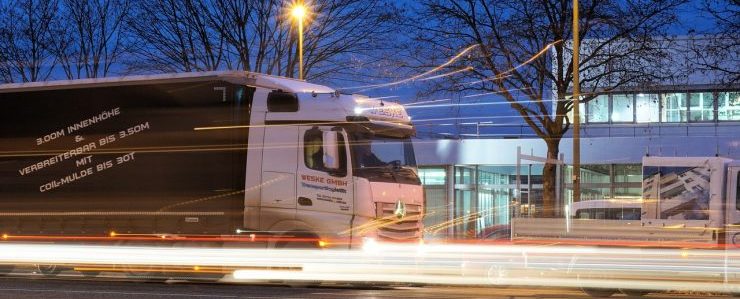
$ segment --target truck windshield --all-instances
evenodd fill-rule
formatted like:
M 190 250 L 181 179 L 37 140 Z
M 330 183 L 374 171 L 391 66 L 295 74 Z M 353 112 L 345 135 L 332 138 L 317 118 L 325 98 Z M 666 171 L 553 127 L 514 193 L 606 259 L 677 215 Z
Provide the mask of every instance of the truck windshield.
M 354 175 L 367 178 L 372 181 L 378 181 L 419 184 L 419 180 L 416 174 L 416 163 L 412 143 L 410 138 L 393 138 L 363 133 L 354 134 L 352 143 L 353 165 Z

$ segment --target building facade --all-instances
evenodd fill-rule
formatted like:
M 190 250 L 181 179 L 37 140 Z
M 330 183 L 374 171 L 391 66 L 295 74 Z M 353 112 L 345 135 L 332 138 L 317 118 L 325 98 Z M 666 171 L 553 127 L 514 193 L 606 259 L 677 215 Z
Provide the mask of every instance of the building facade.
M 602 94 L 582 106 L 581 149 L 581 200 L 606 199 L 639 201 L 642 196 L 642 157 L 646 155 L 659 156 L 721 156 L 740 160 L 740 87 L 693 85 L 615 92 Z M 546 144 L 525 127 L 478 124 L 476 130 L 480 134 L 469 134 L 457 139 L 420 139 L 415 143 L 420 175 L 425 188 L 427 203 L 426 238 L 485 238 L 494 235 L 507 225 L 512 215 L 537 215 L 542 206 L 542 163 L 518 158 L 520 153 L 532 156 L 546 156 Z M 572 140 L 567 136 L 561 141 L 560 148 L 564 164 L 558 167 L 558 209 L 564 213 L 567 204 L 572 198 L 571 176 Z

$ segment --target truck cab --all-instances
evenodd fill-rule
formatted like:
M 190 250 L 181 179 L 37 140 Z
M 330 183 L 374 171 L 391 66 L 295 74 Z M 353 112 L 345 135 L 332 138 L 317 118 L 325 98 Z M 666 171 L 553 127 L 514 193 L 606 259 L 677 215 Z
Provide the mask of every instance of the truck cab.
M 256 85 L 250 127 L 249 144 L 262 144 L 261 148 L 250 146 L 247 165 L 261 164 L 261 168 L 248 168 L 244 230 L 283 233 L 288 236 L 315 237 L 334 247 L 351 248 L 359 246 L 364 237 L 390 241 L 414 241 L 421 238 L 423 201 L 423 191 L 417 172 L 411 138 L 415 133 L 409 117 L 402 105 L 358 95 L 342 94 L 332 89 L 302 82 L 260 76 Z M 259 80 L 273 80 L 261 85 Z M 280 86 L 269 88 L 259 86 Z

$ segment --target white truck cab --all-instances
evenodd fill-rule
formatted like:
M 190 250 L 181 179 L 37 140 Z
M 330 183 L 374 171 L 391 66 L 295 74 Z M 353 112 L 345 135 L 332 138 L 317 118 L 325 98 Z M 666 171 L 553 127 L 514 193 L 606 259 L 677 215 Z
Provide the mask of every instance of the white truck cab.
M 290 79 L 260 76 L 256 78 L 250 126 L 248 158 L 247 165 L 261 165 L 261 167 L 248 167 L 246 179 L 245 229 L 303 236 L 314 236 L 340 247 L 355 247 L 360 245 L 363 238 L 376 238 L 389 241 L 410 241 L 420 239 L 422 230 L 423 192 L 417 173 L 411 138 L 415 133 L 409 117 L 402 105 L 357 95 L 341 94 L 333 89 Z

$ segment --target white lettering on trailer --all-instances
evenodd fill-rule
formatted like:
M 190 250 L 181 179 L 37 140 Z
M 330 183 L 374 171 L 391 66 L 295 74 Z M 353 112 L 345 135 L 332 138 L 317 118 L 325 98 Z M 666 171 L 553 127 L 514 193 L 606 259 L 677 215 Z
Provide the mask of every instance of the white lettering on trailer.
M 95 142 L 90 143 L 74 149 L 52 157 L 37 163 L 31 165 L 19 170 L 20 175 L 24 176 L 36 171 L 38 171 L 44 168 L 61 162 L 79 155 L 83 154 L 97 148 Z
M 119 138 L 122 139 L 138 133 L 146 130 L 150 129 L 150 127 L 149 122 L 144 122 L 146 123 L 139 124 L 122 131 L 119 132 Z
M 60 137 L 65 136 L 65 130 L 63 129 L 58 130 L 60 131 L 56 131 L 46 135 L 40 138 L 37 138 L 36 141 L 37 146 L 54 140 Z
M 92 162 L 92 155 L 89 155 L 81 159 L 76 161 L 76 166 L 78 167 L 82 166 L 87 165 L 87 164 Z
M 108 160 L 98 164 L 94 167 L 89 167 L 83 170 L 71 174 L 56 180 L 53 180 L 38 187 L 41 193 L 53 190 L 62 186 L 76 182 L 82 179 L 111 168 L 117 165 L 119 165 L 135 160 L 135 151 L 127 154 L 117 157 L 113 160 Z M 92 156 L 87 156 L 83 160 L 91 159 Z
M 88 176 L 94 174 L 93 168 L 91 167 L 81 171 L 73 173 L 62 178 L 58 180 L 54 180 L 47 183 L 39 187 L 39 191 L 43 193 L 76 181 Z
M 117 107 L 110 110 L 103 111 L 97 115 L 74 124 L 67 127 L 67 133 L 70 134 L 74 132 L 82 129 L 97 123 L 119 115 L 120 115 L 120 107 Z

